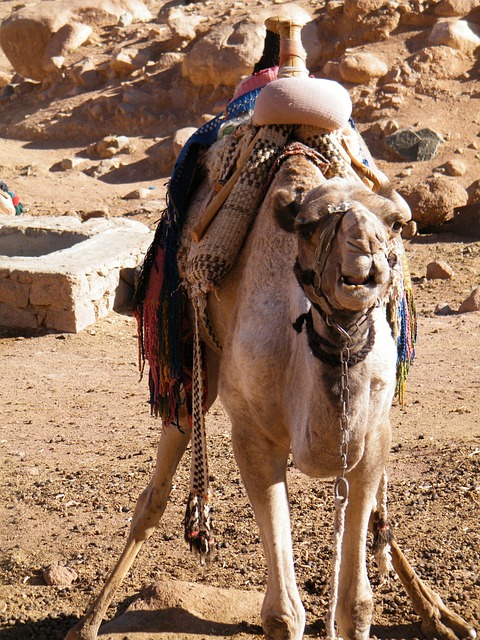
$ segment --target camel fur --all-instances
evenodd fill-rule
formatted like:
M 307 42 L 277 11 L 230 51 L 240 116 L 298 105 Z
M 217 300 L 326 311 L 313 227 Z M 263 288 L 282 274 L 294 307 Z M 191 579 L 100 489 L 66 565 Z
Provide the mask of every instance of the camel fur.
M 368 640 L 374 602 L 366 571 L 366 538 L 390 449 L 389 412 L 396 384 L 396 348 L 384 309 L 399 253 L 401 227 L 411 218 L 407 205 L 388 185 L 375 194 L 359 181 L 340 179 L 326 180 L 317 167 L 301 156 L 286 160 L 271 185 L 236 263 L 215 293 L 209 296 L 208 312 L 223 351 L 208 350 L 208 406 L 219 396 L 231 419 L 233 450 L 260 530 L 268 571 L 268 582 L 261 613 L 264 632 L 269 640 L 301 640 L 306 617 L 295 579 L 286 471 L 290 452 L 295 465 L 305 474 L 322 479 L 341 475 L 341 430 L 339 426 L 341 369 L 331 361 L 337 359 L 345 344 L 337 325 L 349 332 L 351 361 L 348 378 L 348 448 L 346 476 L 349 486 L 335 616 L 338 634 L 346 640 Z M 162 432 L 154 477 L 139 499 L 126 546 L 110 578 L 82 621 L 68 635 L 66 640 L 94 640 L 113 593 L 129 569 L 144 541 L 152 534 L 165 509 L 175 470 L 189 442 L 190 428 L 184 415 L 179 430 L 169 427 Z M 428 593 L 394 542 L 391 557 L 422 617 L 427 637 L 445 639 L 475 638 L 475 632 L 462 619 L 445 609 L 435 594 Z M 328 256 L 321 255 L 322 233 L 334 213 L 342 210 Z M 187 222 L 190 228 L 195 224 L 204 198 L 211 189 L 208 179 L 193 201 Z M 309 314 L 321 357 L 314 356 L 306 329 L 292 323 Z

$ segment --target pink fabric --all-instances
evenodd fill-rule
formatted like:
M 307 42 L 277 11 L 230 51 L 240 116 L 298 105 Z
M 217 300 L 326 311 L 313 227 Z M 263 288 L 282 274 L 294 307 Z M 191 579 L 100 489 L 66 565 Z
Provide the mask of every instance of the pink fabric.
M 260 93 L 257 98 L 253 115 L 253 123 L 258 126 L 270 124 L 300 124 L 309 125 L 332 131 L 346 126 L 351 115 L 352 109 L 352 103 L 347 90 L 335 81 L 324 79 L 301 77 L 279 78 L 269 83 Z
M 237 88 L 232 99 L 233 100 L 248 92 L 249 92 L 264 86 L 277 78 L 278 66 L 263 70 L 245 79 Z

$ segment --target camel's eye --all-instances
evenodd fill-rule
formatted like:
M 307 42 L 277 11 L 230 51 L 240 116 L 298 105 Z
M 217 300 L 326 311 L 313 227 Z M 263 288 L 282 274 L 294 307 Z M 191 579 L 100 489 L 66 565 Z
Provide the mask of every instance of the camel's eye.
M 307 222 L 300 222 L 297 227 L 297 231 L 300 238 L 304 240 L 310 240 L 314 232 L 317 227 L 317 223 Z
M 300 227 L 299 231 L 299 235 L 302 239 L 306 240 L 310 239 L 312 235 L 312 231 L 310 228 L 306 227 Z
M 403 226 L 403 224 L 399 221 L 397 221 L 393 223 L 392 228 L 393 232 L 398 233 L 402 230 Z

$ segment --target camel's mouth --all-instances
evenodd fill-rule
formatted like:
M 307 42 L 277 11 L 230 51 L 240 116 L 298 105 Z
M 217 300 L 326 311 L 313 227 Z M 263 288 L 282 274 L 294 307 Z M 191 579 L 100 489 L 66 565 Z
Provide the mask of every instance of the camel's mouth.
M 361 272 L 357 275 L 347 275 L 344 273 L 338 276 L 336 291 L 336 296 L 338 304 L 346 309 L 359 311 L 372 305 L 382 295 L 384 276 L 373 267 L 372 267 L 366 275 L 362 275 Z
M 374 274 L 372 270 L 366 277 L 362 277 L 341 275 L 340 279 L 341 285 L 347 288 L 354 289 L 365 288 L 372 288 L 377 285 Z

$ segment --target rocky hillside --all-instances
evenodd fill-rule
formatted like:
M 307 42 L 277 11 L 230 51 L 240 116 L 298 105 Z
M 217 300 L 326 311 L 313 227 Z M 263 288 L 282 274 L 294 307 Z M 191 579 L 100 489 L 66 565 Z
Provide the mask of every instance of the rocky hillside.
M 280 0 L 177 2 L 118 0 L 108 2 L 45 0 L 41 2 L 1 2 L 1 60 L 0 132 L 4 138 L 34 142 L 39 145 L 77 147 L 77 155 L 88 157 L 86 146 L 111 135 L 142 139 L 140 147 L 145 159 L 142 179 L 152 180 L 168 177 L 177 151 L 191 131 L 221 110 L 242 78 L 250 73 L 263 48 L 264 20 L 272 14 L 294 15 L 308 22 L 303 32 L 308 66 L 313 75 L 339 80 L 351 93 L 356 121 L 381 169 L 389 176 L 414 208 L 414 217 L 421 230 L 434 230 L 453 218 L 458 207 L 468 234 L 478 233 L 480 134 L 480 11 L 477 0 L 337 0 L 284 3 Z M 119 167 L 119 159 L 108 161 L 100 171 L 72 162 L 56 168 L 87 172 L 96 177 Z M 113 143 L 104 157 L 122 155 L 123 175 L 128 183 L 129 145 Z

